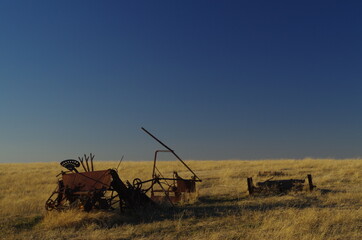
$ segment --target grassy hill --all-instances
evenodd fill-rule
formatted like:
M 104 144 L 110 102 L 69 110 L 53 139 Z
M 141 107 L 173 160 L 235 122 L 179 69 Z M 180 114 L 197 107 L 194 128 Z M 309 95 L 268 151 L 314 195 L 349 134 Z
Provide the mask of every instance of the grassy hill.
M 198 186 L 198 198 L 193 204 L 185 204 L 172 209 L 151 209 L 146 212 L 139 212 L 124 214 L 106 211 L 93 211 L 89 213 L 78 210 L 63 212 L 46 212 L 43 205 L 56 186 L 56 176 L 62 169 L 58 163 L 0 164 L 0 239 L 209 239 L 302 239 L 314 240 L 325 239 L 362 239 L 362 161 L 358 159 L 345 160 L 319 159 L 305 159 L 303 160 L 271 160 L 249 161 L 234 160 L 220 161 L 188 161 L 189 166 L 204 180 Z M 257 177 L 258 171 L 281 171 L 288 175 L 276 179 L 305 178 L 308 173 L 312 174 L 317 189 L 313 192 L 308 191 L 278 196 L 249 196 L 247 190 L 246 177 L 254 177 L 254 182 L 269 179 L 270 177 Z M 137 177 L 145 180 L 151 178 L 152 162 L 123 162 L 118 172 L 122 180 L 132 180 Z M 172 171 L 182 169 L 177 162 L 161 162 L 159 168 L 168 176 L 172 176 Z M 94 163 L 97 170 L 117 167 L 117 162 L 98 162 Z M 179 171 L 181 176 L 189 177 L 185 172 Z

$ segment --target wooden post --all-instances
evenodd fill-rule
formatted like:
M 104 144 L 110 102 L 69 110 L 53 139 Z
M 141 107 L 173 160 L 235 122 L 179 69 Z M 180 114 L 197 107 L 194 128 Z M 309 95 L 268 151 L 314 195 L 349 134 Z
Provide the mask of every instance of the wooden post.
M 248 187 L 249 195 L 252 195 L 254 191 L 254 189 L 252 177 L 248 178 L 247 179 L 247 183 Z
M 310 191 L 314 191 L 313 190 L 315 186 L 313 185 L 312 176 L 313 175 L 309 174 L 306 176 L 308 177 L 309 189 Z

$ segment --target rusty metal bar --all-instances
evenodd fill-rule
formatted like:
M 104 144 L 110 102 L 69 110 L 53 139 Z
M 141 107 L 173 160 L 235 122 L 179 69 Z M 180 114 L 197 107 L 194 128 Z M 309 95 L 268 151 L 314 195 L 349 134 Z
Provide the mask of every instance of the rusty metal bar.
M 83 158 L 78 157 L 78 159 L 79 159 L 82 166 L 85 172 L 87 172 L 87 171 L 83 163 Z
M 90 170 L 88 162 L 89 159 L 90 158 L 85 155 L 87 154 L 84 154 L 85 159 L 86 163 L 87 170 L 89 173 Z
M 118 169 L 124 157 L 124 155 L 122 155 L 122 157 L 116 169 L 117 172 L 118 170 Z
M 90 153 L 90 160 L 91 170 L 94 171 L 93 158 L 94 160 L 95 155 L 92 155 L 92 153 Z
M 192 170 L 176 153 L 170 148 L 162 142 L 148 131 L 144 128 L 142 127 L 141 129 L 153 138 L 158 142 L 172 153 L 186 168 L 194 175 L 196 181 L 196 177 L 200 182 L 202 181 Z
M 157 156 L 158 152 L 172 152 L 168 150 L 157 150 L 155 151 L 154 160 L 153 171 L 152 176 L 153 178 L 157 177 L 155 175 L 156 166 Z
M 174 206 L 174 205 L 169 195 L 169 192 L 165 190 L 161 183 L 160 183 L 158 179 L 156 180 L 159 185 L 163 191 L 171 205 L 172 205 L 173 208 Z

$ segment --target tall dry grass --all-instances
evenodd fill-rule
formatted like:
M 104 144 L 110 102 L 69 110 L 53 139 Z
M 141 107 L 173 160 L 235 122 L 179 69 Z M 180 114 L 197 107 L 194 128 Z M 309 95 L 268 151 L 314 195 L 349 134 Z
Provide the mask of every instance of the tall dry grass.
M 62 170 L 58 163 L 0 164 L 0 239 L 210 239 L 334 239 L 362 239 L 362 161 L 358 159 L 343 160 L 321 159 L 294 160 L 285 160 L 243 161 L 239 160 L 219 161 L 188 161 L 189 166 L 204 180 L 198 186 L 199 199 L 193 204 L 183 205 L 173 209 L 152 209 L 145 212 L 130 213 L 121 215 L 115 212 L 95 211 L 88 213 L 79 211 L 57 212 L 45 212 L 44 203 L 56 186 L 56 175 Z M 308 173 L 312 174 L 317 190 L 313 192 L 292 193 L 281 196 L 259 196 L 252 197 L 247 194 L 246 177 L 253 177 L 254 182 L 265 180 L 269 177 L 257 177 L 258 171 L 282 171 L 288 175 L 274 178 L 304 178 Z M 133 178 L 149 179 L 151 175 L 152 162 L 123 162 L 119 170 L 121 180 L 133 180 Z M 181 176 L 190 177 L 178 162 L 160 162 L 159 168 L 169 177 L 174 170 L 178 170 Z M 96 169 L 116 168 L 118 162 L 96 162 Z

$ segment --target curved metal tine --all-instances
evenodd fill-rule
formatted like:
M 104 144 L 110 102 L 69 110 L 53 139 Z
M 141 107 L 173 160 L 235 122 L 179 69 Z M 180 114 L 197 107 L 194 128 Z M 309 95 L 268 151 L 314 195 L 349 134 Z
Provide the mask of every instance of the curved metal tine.
M 78 158 L 80 161 L 83 168 L 86 173 L 87 171 L 83 163 L 83 158 L 79 157 Z
M 92 153 L 90 153 L 91 166 L 91 170 L 94 171 L 94 166 L 93 162 L 95 155 L 92 155 Z
M 86 156 L 86 154 L 84 154 L 85 159 L 86 163 L 86 166 L 89 173 L 90 170 L 88 162 L 89 158 L 89 157 Z

